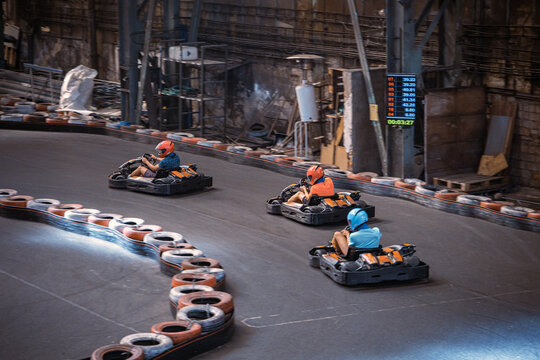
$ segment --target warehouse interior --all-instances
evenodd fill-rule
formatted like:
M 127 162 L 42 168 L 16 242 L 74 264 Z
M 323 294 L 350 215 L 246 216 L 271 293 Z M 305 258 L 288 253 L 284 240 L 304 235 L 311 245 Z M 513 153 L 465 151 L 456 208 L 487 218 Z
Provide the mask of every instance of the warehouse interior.
M 201 359 L 350 358 L 513 358 L 533 359 L 540 356 L 539 329 L 540 189 L 540 7 L 538 0 L 114 0 L 0 0 L 0 157 L 9 170 L 0 177 L 0 224 L 14 242 L 5 240 L 0 277 L 12 294 L 0 302 L 7 319 L 3 329 L 12 332 L 0 357 L 56 359 L 167 359 L 196 357 Z M 348 221 L 312 226 L 296 223 L 282 210 L 272 213 L 272 196 L 284 197 L 285 185 L 296 182 L 312 166 L 319 166 L 341 191 L 359 191 L 363 203 L 378 208 L 369 226 L 380 228 L 384 245 L 413 243 L 422 264 L 430 266 L 429 279 L 385 282 L 353 287 L 338 285 L 308 266 L 319 263 L 311 249 L 327 243 Z M 218 259 L 227 273 L 227 285 L 213 286 L 213 291 L 234 295 L 234 310 L 225 311 L 225 325 L 156 353 L 140 354 L 132 348 L 153 346 L 157 340 L 145 338 L 130 348 L 118 348 L 119 339 L 131 333 L 148 333 L 151 326 L 171 316 L 179 320 L 180 305 L 162 297 L 171 275 L 185 271 L 182 264 L 163 261 L 163 251 L 144 245 L 141 238 L 66 223 L 47 207 L 31 207 L 39 197 L 61 199 L 62 204 L 82 203 L 81 208 L 148 219 L 145 232 L 177 231 L 210 259 Z M 209 177 L 208 187 L 166 197 L 116 189 L 113 181 L 128 159 L 155 152 L 154 145 L 168 140 L 184 164 L 198 164 L 185 171 Z M 37 250 L 55 261 L 36 257 L 16 261 L 17 253 Z M 35 324 L 35 344 L 25 347 L 19 339 Z M 25 299 L 36 291 L 39 305 Z M 398 343 L 401 351 L 380 349 Z M 45 244 L 40 236 L 56 239 Z M 46 314 L 36 321 L 32 314 Z

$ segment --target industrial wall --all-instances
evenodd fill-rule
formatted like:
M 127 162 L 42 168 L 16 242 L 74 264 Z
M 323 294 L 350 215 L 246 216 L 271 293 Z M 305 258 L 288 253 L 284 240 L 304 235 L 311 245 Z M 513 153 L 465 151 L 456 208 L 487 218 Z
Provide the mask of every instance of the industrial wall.
M 353 31 L 346 1 L 324 0 L 204 0 L 198 37 L 200 41 L 228 44 L 233 59 L 243 65 L 231 71 L 229 93 L 234 96 L 230 118 L 233 125 L 239 126 L 256 121 L 285 121 L 293 103 L 293 89 L 299 80 L 299 71 L 284 57 L 299 53 L 312 53 L 324 56 L 328 67 L 359 68 Z M 538 29 L 540 18 L 540 2 L 536 0 L 478 0 L 460 2 L 461 8 L 445 15 L 444 23 L 458 22 L 454 31 L 434 32 L 423 53 L 425 69 L 436 75 L 437 81 L 426 81 L 427 86 L 444 87 L 450 83 L 441 78 L 452 78 L 451 84 L 459 87 L 482 86 L 486 88 L 488 104 L 498 98 L 519 102 L 510 166 L 514 184 L 540 188 L 540 143 L 539 139 L 540 61 L 540 36 Z M 5 3 L 7 22 L 19 26 L 23 34 L 19 60 L 67 70 L 81 64 L 97 68 L 99 78 L 118 81 L 118 21 L 116 1 L 94 0 L 9 0 Z M 384 65 L 386 53 L 384 0 L 357 1 L 357 7 L 369 61 L 372 66 Z M 193 0 L 180 1 L 179 21 L 189 26 Z M 436 13 L 436 5 L 418 31 L 421 37 Z M 163 12 L 159 4 L 154 28 L 159 32 Z M 324 71 L 316 68 L 313 81 L 323 80 Z M 420 13 L 426 1 L 415 1 L 416 13 Z M 263 113 L 265 108 L 273 108 L 269 113 Z

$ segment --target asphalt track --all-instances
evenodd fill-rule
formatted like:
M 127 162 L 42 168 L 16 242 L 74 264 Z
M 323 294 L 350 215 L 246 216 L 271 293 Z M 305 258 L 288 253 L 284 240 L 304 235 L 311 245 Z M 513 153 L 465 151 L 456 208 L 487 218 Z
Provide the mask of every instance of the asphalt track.
M 430 281 L 349 288 L 337 285 L 318 270 L 308 267 L 307 252 L 311 247 L 325 243 L 339 226 L 308 227 L 279 216 L 266 215 L 264 202 L 296 179 L 266 170 L 233 164 L 213 158 L 186 153 L 179 153 L 183 163 L 197 162 L 200 171 L 214 177 L 214 187 L 206 191 L 168 197 L 161 197 L 107 188 L 106 176 L 123 161 L 153 150 L 152 146 L 99 135 L 0 130 L 0 188 L 16 188 L 21 193 L 40 198 L 55 198 L 65 203 L 80 203 L 90 208 L 144 218 L 148 224 L 159 224 L 167 230 L 180 232 L 207 255 L 218 259 L 227 272 L 227 291 L 234 295 L 236 328 L 232 341 L 198 357 L 205 359 L 539 359 L 540 352 L 540 236 L 536 233 L 512 229 L 481 220 L 446 213 L 403 200 L 365 195 L 364 200 L 376 206 L 377 218 L 371 225 L 381 227 L 383 244 L 411 242 L 417 245 L 417 255 L 431 266 Z M 0 283 L 2 287 L 0 359 L 83 359 L 98 347 L 119 341 L 121 337 L 136 332 L 147 332 L 154 323 L 171 319 L 167 297 L 170 279 L 161 273 L 155 260 L 134 255 L 112 244 L 67 232 L 40 223 L 0 218 Z

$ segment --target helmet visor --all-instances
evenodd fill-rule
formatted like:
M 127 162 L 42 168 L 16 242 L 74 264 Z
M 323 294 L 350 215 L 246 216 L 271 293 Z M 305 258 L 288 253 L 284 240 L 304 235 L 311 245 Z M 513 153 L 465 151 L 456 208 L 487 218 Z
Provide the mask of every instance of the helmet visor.
M 164 148 L 158 148 L 156 149 L 159 155 L 163 155 L 166 151 L 166 149 Z

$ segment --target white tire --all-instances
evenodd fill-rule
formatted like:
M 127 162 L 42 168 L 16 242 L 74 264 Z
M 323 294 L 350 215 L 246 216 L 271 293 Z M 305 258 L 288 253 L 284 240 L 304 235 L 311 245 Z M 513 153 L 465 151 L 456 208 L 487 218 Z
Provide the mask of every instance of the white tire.
M 150 359 L 155 357 L 163 353 L 173 347 L 173 342 L 171 338 L 165 335 L 160 334 L 148 333 L 136 333 L 126 336 L 121 339 L 120 344 L 125 345 L 137 346 L 143 349 L 145 355 L 145 359 Z M 153 343 L 150 345 L 145 345 L 149 343 Z
M 167 251 L 161 254 L 162 259 L 167 262 L 179 265 L 185 260 L 195 257 L 200 257 L 204 256 L 203 251 L 196 249 L 177 249 L 173 250 Z
M 216 307 L 207 305 L 190 305 L 182 308 L 178 310 L 176 320 L 186 320 L 195 322 L 200 324 L 202 328 L 203 332 L 212 332 L 217 330 L 221 328 L 225 322 L 225 316 L 224 312 L 220 309 Z
M 65 212 L 64 217 L 71 220 L 83 221 L 87 221 L 89 216 L 91 215 L 95 215 L 100 213 L 100 210 L 94 209 L 88 209 L 84 208 L 82 209 L 77 209 L 69 210 Z
M 16 195 L 18 194 L 18 191 L 13 189 L 0 189 L 0 198 Z
M 143 241 L 150 244 L 157 246 L 173 244 L 184 243 L 186 242 L 181 234 L 174 232 L 160 231 L 162 232 L 155 232 L 145 235 Z
M 109 223 L 109 228 L 116 230 L 122 233 L 124 228 L 129 227 L 136 227 L 140 225 L 144 224 L 144 220 L 139 218 L 129 217 L 127 218 L 112 219 Z
M 492 200 L 491 198 L 483 196 L 467 195 L 461 195 L 457 196 L 456 201 L 460 203 L 472 205 L 479 205 L 481 201 L 482 202 L 491 202 Z
M 346 178 L 348 174 L 352 173 L 351 172 L 346 170 L 336 169 L 329 169 L 324 171 L 326 176 L 335 177 Z
M 27 206 L 27 208 L 43 211 L 47 211 L 47 209 L 51 206 L 60 205 L 60 201 L 53 199 L 42 198 L 40 199 L 36 199 L 28 201 Z
M 528 213 L 535 212 L 535 210 L 530 208 L 515 206 L 502 206 L 500 212 L 509 215 L 520 217 L 527 217 Z
M 214 291 L 214 288 L 211 287 L 206 285 L 182 285 L 180 286 L 172 287 L 169 293 L 169 300 L 175 304 L 179 304 L 178 303 L 179 298 L 190 293 L 196 292 L 207 291 Z
M 381 184 L 385 185 L 394 186 L 395 181 L 400 180 L 400 178 L 396 177 L 386 177 L 382 176 L 384 177 L 373 177 L 371 180 L 372 183 Z

